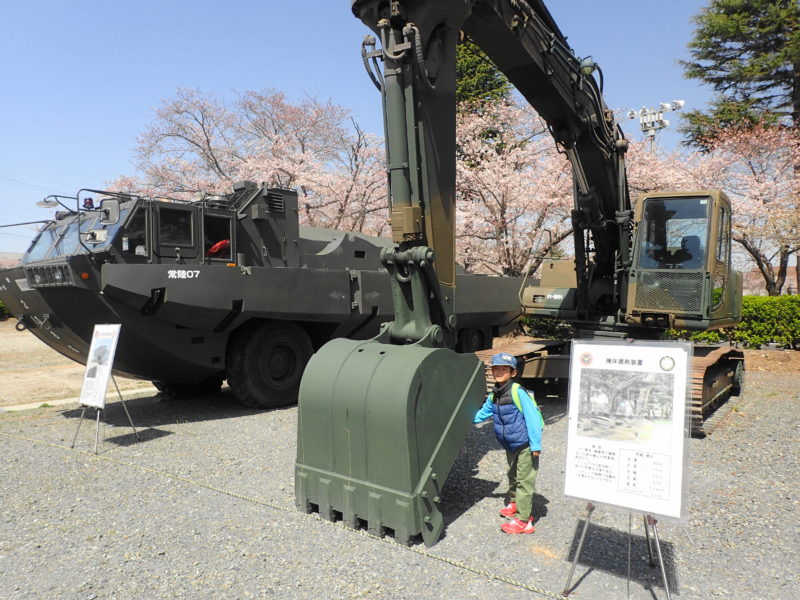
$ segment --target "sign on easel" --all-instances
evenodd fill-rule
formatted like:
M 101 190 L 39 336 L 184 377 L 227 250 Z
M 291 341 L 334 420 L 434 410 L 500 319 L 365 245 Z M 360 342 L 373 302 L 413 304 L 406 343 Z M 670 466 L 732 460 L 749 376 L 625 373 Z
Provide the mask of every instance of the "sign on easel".
M 100 422 L 100 412 L 105 409 L 107 388 L 109 377 L 113 382 L 121 403 L 137 440 L 139 436 L 112 373 L 115 355 L 121 324 L 104 324 L 95 326 L 88 356 L 82 390 L 79 399 L 83 409 L 70 447 L 74 449 L 77 438 L 87 407 L 96 407 L 95 455 L 98 451 Z
M 85 406 L 89 406 L 101 409 L 105 407 L 106 392 L 111 373 L 121 325 L 117 324 L 101 324 L 95 326 L 86 366 L 83 384 L 80 396 L 80 403 Z
M 654 514 L 680 518 L 686 511 L 686 485 L 688 456 L 690 377 L 692 344 L 683 342 L 618 341 L 573 341 L 571 355 L 567 452 L 565 474 L 565 495 L 588 500 L 586 518 L 563 593 L 567 597 L 571 591 L 570 584 L 580 555 L 596 502 L 643 512 L 651 566 L 654 566 L 649 532 L 653 532 L 664 588 L 668 600 L 670 592 Z M 629 513 L 629 579 L 630 586 L 630 552 L 631 518 Z
M 687 402 L 692 351 L 691 343 L 679 342 L 621 341 L 615 342 L 573 341 L 571 357 L 568 434 L 565 485 L 566 495 L 646 513 L 680 518 L 685 508 L 686 482 L 686 462 L 688 455 L 688 419 Z

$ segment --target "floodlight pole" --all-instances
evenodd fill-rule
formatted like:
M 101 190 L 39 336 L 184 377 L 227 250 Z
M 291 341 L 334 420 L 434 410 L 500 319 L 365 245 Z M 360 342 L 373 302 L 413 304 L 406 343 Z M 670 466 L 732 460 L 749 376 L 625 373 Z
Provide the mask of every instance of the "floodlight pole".
M 667 112 L 680 110 L 685 104 L 685 100 L 675 100 L 670 103 L 660 103 L 657 108 L 652 108 L 642 107 L 639 111 L 632 110 L 627 113 L 627 117 L 631 119 L 639 117 L 641 129 L 650 140 L 650 146 L 652 150 L 655 146 L 655 136 L 657 132 L 669 126 L 669 120 L 663 118 L 663 113 Z

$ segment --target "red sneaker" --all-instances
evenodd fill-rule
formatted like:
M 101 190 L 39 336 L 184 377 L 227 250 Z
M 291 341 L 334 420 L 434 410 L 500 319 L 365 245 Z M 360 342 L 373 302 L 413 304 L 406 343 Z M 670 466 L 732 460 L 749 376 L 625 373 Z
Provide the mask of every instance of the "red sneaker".
M 518 519 L 514 519 L 501 525 L 501 530 L 506 533 L 511 534 L 530 534 L 535 532 L 532 518 L 525 522 Z
M 510 502 L 508 505 L 499 511 L 499 514 L 504 517 L 509 518 L 516 516 L 516 506 L 515 502 Z

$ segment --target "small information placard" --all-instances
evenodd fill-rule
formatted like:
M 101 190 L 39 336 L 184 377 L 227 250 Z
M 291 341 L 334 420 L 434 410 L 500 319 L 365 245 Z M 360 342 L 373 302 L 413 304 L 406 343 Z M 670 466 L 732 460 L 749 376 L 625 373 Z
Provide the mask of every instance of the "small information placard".
M 688 429 L 686 403 L 692 352 L 692 344 L 681 342 L 587 342 L 575 341 L 571 348 L 568 437 L 565 482 L 565 495 L 648 513 L 680 518 L 684 507 Z
M 120 324 L 100 324 L 95 326 L 86 366 L 85 374 L 80 399 L 80 403 L 85 406 L 95 407 L 99 409 L 104 409 L 107 388 L 113 365 L 116 348 L 120 330 Z

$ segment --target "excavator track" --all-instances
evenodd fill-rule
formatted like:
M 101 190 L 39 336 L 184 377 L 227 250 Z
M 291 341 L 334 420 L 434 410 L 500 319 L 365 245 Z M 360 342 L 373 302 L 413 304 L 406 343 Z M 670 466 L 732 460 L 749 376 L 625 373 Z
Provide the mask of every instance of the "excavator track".
M 694 345 L 690 387 L 690 408 L 691 432 L 693 436 L 704 437 L 714 430 L 727 412 L 718 409 L 729 398 L 740 394 L 744 378 L 744 355 L 742 351 L 729 346 L 705 345 Z M 553 388 L 550 382 L 563 380 L 568 377 L 569 359 L 569 342 L 521 338 L 508 345 L 504 345 L 501 350 L 516 356 L 521 371 L 520 375 L 527 387 L 537 390 L 536 398 L 544 398 Z M 500 349 L 475 352 L 486 366 L 487 393 L 492 390 L 493 382 L 489 365 L 493 354 Z M 562 385 L 559 390 L 567 391 Z
M 527 337 L 522 337 L 500 348 L 483 350 L 474 353 L 482 360 L 486 367 L 487 394 L 492 390 L 494 383 L 490 367 L 491 357 L 499 351 L 510 353 L 516 358 L 519 366 L 518 371 L 518 377 L 524 381 L 529 388 L 536 392 L 536 397 L 540 399 L 552 392 L 556 383 L 567 380 L 569 368 L 569 342 L 562 340 L 535 339 Z
M 693 435 L 702 437 L 712 432 L 720 422 L 725 413 L 717 410 L 727 399 L 740 394 L 744 377 L 744 355 L 742 351 L 729 346 L 695 345 L 692 365 L 691 384 L 691 430 Z

